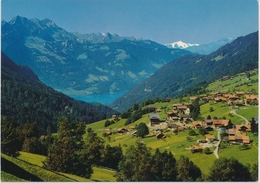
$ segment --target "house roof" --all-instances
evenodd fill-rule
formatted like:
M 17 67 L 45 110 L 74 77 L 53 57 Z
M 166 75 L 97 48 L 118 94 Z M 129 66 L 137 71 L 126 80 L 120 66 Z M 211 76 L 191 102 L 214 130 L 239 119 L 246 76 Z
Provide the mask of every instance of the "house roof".
M 179 106 L 176 107 L 180 110 L 183 109 L 187 109 L 189 107 L 186 105 L 181 105 Z
M 245 129 L 247 131 L 251 131 L 251 125 L 236 125 L 236 130 L 238 131 L 242 131 L 240 130 Z
M 192 123 L 192 127 L 201 126 L 202 126 L 202 122 L 200 121 L 193 121 Z
M 199 97 L 194 96 L 189 98 L 191 99 L 189 100 L 195 100 Z
M 157 134 L 156 137 L 159 138 L 166 138 L 166 136 L 161 132 Z
M 233 129 L 228 129 L 228 134 L 230 135 L 234 135 L 235 134 L 235 130 Z
M 187 128 L 183 126 L 179 126 L 178 129 L 178 131 L 182 131 L 186 129 Z
M 148 117 L 151 119 L 159 119 L 159 114 L 155 113 L 151 114 L 148 114 Z
M 171 106 L 175 107 L 183 105 L 184 104 L 174 104 Z
M 244 95 L 245 99 L 250 100 L 258 100 L 258 95 L 249 94 L 245 94 L 247 95 Z
M 213 120 L 213 125 L 220 125 L 227 126 L 229 121 L 230 120 L 222 120 L 216 119 L 218 120 Z
M 228 100 L 224 97 L 218 97 L 213 99 L 216 101 L 224 101 Z
M 236 92 L 237 95 L 244 95 L 245 92 Z
M 215 139 L 215 136 L 213 135 L 208 134 L 204 136 L 206 137 L 204 138 L 209 139 Z

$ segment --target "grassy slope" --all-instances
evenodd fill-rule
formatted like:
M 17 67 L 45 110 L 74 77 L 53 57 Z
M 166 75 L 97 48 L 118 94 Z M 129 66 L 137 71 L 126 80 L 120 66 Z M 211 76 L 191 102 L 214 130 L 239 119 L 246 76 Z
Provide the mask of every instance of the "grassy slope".
M 42 162 L 45 158 L 44 156 L 23 152 L 21 152 L 21 155 L 17 158 L 13 158 L 8 156 L 4 154 L 1 154 L 2 157 L 8 160 L 22 168 L 26 171 L 38 177 L 44 181 L 55 182 L 72 182 L 77 181 L 81 182 L 102 181 L 116 181 L 115 176 L 114 178 L 115 173 L 116 172 L 100 168 L 94 167 L 94 173 L 91 178 L 92 179 L 88 179 L 74 175 L 62 173 L 60 172 L 52 172 L 42 168 Z M 20 178 L 15 176 L 15 172 L 14 171 L 14 175 L 1 171 L 1 180 L 4 181 L 24 181 L 24 180 Z
M 200 136 L 194 137 L 193 142 L 188 142 L 186 138 L 188 135 L 188 131 L 184 132 L 181 132 L 177 135 L 172 134 L 172 132 L 166 132 L 167 138 L 164 140 L 157 140 L 155 136 L 152 132 L 143 139 L 131 137 L 131 130 L 130 134 L 120 135 L 114 134 L 110 136 L 110 143 L 106 137 L 105 139 L 105 143 L 110 145 L 115 146 L 120 144 L 124 151 L 131 145 L 134 145 L 137 140 L 142 140 L 147 146 L 152 148 L 153 152 L 157 147 L 162 151 L 166 150 L 171 151 L 174 155 L 177 160 L 180 155 L 184 155 L 190 158 L 195 164 L 199 166 L 204 174 L 208 174 L 209 170 L 216 158 L 213 154 L 209 155 L 202 154 L 198 153 L 193 154 L 189 151 L 186 151 L 185 148 L 191 145 L 196 143 L 196 139 L 200 139 L 205 137 Z M 253 86 L 248 86 L 245 84 L 247 80 L 245 76 L 237 75 L 234 79 L 230 80 L 222 81 L 219 80 L 215 82 L 210 84 L 207 88 L 208 91 L 223 91 L 227 91 L 233 93 L 236 91 L 253 91 L 258 92 L 258 82 L 251 85 Z M 212 103 L 207 103 L 201 106 L 201 117 L 206 118 L 209 114 L 213 119 L 213 117 L 230 119 L 234 124 L 244 123 L 244 120 L 234 115 L 230 114 L 231 108 L 224 103 Z M 240 151 L 237 146 L 228 148 L 224 150 L 222 150 L 219 154 L 220 157 L 224 157 L 235 156 L 241 163 L 245 164 L 249 163 L 253 163 L 257 161 L 258 154 L 258 150 L 256 147 L 258 146 L 258 142 L 257 138 L 251 135 L 254 140 L 253 144 L 251 149 L 246 151 Z M 144 114 L 142 118 L 138 120 L 133 123 L 126 126 L 124 125 L 125 119 L 122 119 L 114 124 L 108 127 L 110 131 L 115 132 L 119 128 L 125 127 L 134 126 L 142 122 L 149 123 L 148 114 Z M 258 107 L 252 106 L 246 107 L 240 107 L 237 113 L 244 116 L 248 119 L 252 119 L 250 118 L 258 115 Z M 159 108 L 166 106 L 166 111 L 163 109 L 160 113 L 160 119 L 165 119 L 167 115 L 166 112 L 172 110 L 172 104 L 176 103 L 180 103 L 179 99 L 175 99 L 170 102 L 161 103 L 157 103 L 150 105 Z M 87 125 L 87 128 L 91 127 L 100 137 L 106 131 L 104 126 L 105 120 Z M 182 103 L 186 103 L 189 102 L 189 97 L 184 97 Z M 250 77 L 253 79 L 257 79 L 259 75 L 255 75 Z M 212 112 L 209 111 L 209 107 L 213 107 L 214 111 Z M 225 84 L 224 88 L 218 84 Z

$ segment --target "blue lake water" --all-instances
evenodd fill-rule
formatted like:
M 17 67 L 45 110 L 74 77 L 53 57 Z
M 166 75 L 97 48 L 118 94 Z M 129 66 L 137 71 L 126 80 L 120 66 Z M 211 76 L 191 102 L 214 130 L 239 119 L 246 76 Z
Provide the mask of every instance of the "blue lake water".
M 92 103 L 96 102 L 107 105 L 107 104 L 111 104 L 112 103 L 117 99 L 122 96 L 127 92 L 126 91 L 122 92 L 113 94 L 102 94 L 94 95 L 90 95 L 82 96 L 84 95 L 78 96 L 69 96 L 77 100 L 81 100 L 85 102 Z

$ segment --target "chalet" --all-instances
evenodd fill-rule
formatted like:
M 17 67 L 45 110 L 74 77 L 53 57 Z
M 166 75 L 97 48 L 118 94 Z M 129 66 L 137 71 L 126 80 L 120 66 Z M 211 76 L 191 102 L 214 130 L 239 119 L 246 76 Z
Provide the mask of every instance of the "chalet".
M 150 121 L 150 125 L 153 126 L 160 124 L 161 122 L 159 118 L 159 114 L 157 113 L 153 113 L 155 114 L 148 114 L 149 119 Z
M 114 119 L 118 116 L 114 114 L 115 115 L 112 115 L 113 120 Z
M 161 132 L 159 132 L 156 136 L 157 139 L 163 139 L 167 137 Z
M 229 76 L 224 76 L 223 75 L 222 80 L 228 80 Z
M 129 132 L 126 128 L 120 128 L 122 129 L 118 129 L 117 134 L 122 135 Z
M 251 125 L 236 125 L 235 128 L 236 126 L 236 131 L 246 132 L 250 132 L 251 130 Z
M 178 104 L 173 104 L 173 111 L 178 113 L 181 114 L 185 114 L 189 115 L 190 114 L 190 110 L 188 105 Z
M 258 103 L 258 95 L 249 94 L 245 94 L 244 96 L 245 104 L 247 105 L 251 103 L 259 104 Z
M 203 146 L 192 145 L 187 149 L 190 149 L 192 153 L 198 152 L 202 152 L 203 150 Z
M 224 127 L 228 126 L 228 124 L 229 120 L 223 120 L 217 119 L 213 119 L 212 122 L 213 122 L 212 125 L 216 128 Z
M 206 140 L 209 142 L 213 142 L 215 140 L 215 136 L 213 135 L 208 134 L 206 135 L 205 136 Z
M 236 95 L 238 96 L 242 96 L 246 93 L 244 92 L 236 92 Z
M 171 111 L 173 112 L 167 112 L 167 118 L 170 120 L 178 120 L 179 118 L 178 113 Z
M 199 129 L 197 128 L 202 128 L 202 122 L 200 121 L 196 121 L 192 122 L 192 128 Z
M 236 131 L 234 130 L 236 129 L 228 129 L 228 135 L 231 136 L 235 136 Z
M 213 124 L 213 120 L 211 119 L 205 119 L 204 122 L 207 126 L 209 126 Z
M 230 143 L 238 143 L 249 144 L 250 142 L 250 137 L 248 136 L 228 136 L 228 139 Z
M 178 129 L 178 133 L 179 132 L 186 130 L 186 127 L 184 126 L 180 126 L 176 129 Z
M 206 96 L 202 97 L 203 102 L 204 101 L 208 101 L 207 102 L 210 100 L 212 100 L 212 96 Z
M 192 97 L 190 97 L 190 101 L 194 101 L 199 97 L 194 96 Z
M 214 98 L 214 101 L 217 102 L 224 102 L 222 101 L 226 102 L 227 100 L 227 98 L 223 97 L 218 97 Z
M 137 136 L 137 131 L 135 131 L 131 133 L 132 137 L 133 137 Z
M 179 125 L 176 123 L 168 123 L 168 129 L 171 130 L 176 130 L 177 129 Z
M 182 106 L 177 106 L 178 112 L 182 114 L 186 114 L 189 115 L 190 114 L 190 110 L 188 106 L 186 105 L 180 105 Z
M 137 128 L 134 126 L 130 126 L 129 129 L 131 130 L 135 130 Z

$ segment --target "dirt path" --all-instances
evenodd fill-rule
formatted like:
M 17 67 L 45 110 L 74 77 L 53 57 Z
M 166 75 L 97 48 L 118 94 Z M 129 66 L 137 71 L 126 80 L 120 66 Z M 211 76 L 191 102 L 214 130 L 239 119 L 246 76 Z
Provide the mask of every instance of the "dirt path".
M 250 124 L 249 123 L 249 121 L 244 117 L 238 114 L 237 114 L 235 109 L 232 109 L 231 112 L 232 113 L 237 116 L 243 119 L 244 119 L 246 125 Z
M 220 129 L 216 130 L 218 131 L 218 138 L 217 136 L 218 140 L 218 141 L 216 145 L 216 148 L 213 152 L 213 153 L 216 157 L 218 159 L 219 158 L 218 151 L 219 145 L 221 141 L 220 134 Z

